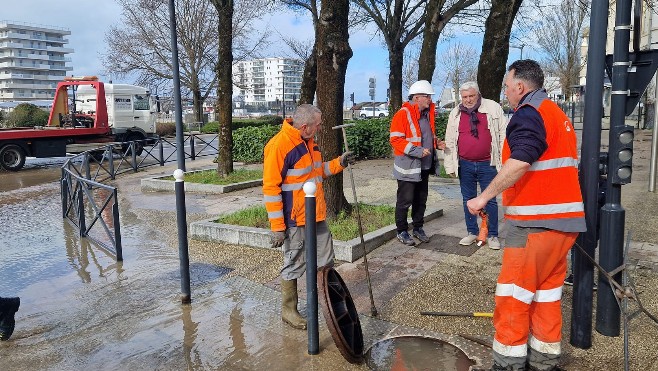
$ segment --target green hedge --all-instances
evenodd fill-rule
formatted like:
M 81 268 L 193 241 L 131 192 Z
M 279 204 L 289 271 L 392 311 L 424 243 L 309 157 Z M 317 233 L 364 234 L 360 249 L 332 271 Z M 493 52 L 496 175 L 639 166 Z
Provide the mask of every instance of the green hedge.
M 276 126 L 282 124 L 283 120 L 282 116 L 264 116 L 254 119 L 232 119 L 232 130 L 234 131 L 241 128 L 250 127 Z M 201 128 L 201 132 L 207 134 L 217 134 L 219 131 L 219 123 L 215 121 L 206 124 Z
M 349 147 L 356 157 L 361 160 L 391 157 L 392 151 L 389 140 L 390 136 L 390 118 L 377 118 L 366 120 L 348 121 L 344 123 L 355 123 L 355 125 L 347 128 L 346 133 Z M 233 129 L 233 160 L 246 163 L 261 163 L 263 159 L 263 151 L 266 144 L 280 129 L 280 123 L 273 125 L 250 126 Z M 447 114 L 442 114 L 436 118 L 435 124 L 438 138 L 444 139 L 447 120 Z M 204 128 L 212 123 L 208 123 Z

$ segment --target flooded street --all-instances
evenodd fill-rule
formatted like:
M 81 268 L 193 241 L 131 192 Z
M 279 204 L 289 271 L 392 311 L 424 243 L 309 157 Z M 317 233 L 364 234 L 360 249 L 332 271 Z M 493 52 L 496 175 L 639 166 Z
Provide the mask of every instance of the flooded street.
M 116 262 L 112 255 L 77 235 L 76 229 L 62 218 L 58 183 L 59 167 L 14 173 L 0 172 L 0 213 L 2 249 L 0 253 L 0 296 L 20 296 L 22 305 L 16 315 L 16 329 L 11 339 L 0 344 L 1 370 L 188 370 L 325 369 L 320 364 L 345 364 L 341 357 L 330 354 L 322 359 L 306 355 L 306 332 L 286 328 L 279 319 L 280 295 L 275 291 L 236 275 L 229 275 L 232 269 L 198 262 L 191 262 L 192 305 L 181 305 L 178 252 L 162 229 L 163 223 L 175 225 L 175 214 L 154 212 L 152 216 L 135 210 L 128 201 L 121 204 L 122 237 L 124 262 Z M 331 346 L 331 339 L 322 339 L 324 347 Z M 349 369 L 360 369 L 345 365 Z

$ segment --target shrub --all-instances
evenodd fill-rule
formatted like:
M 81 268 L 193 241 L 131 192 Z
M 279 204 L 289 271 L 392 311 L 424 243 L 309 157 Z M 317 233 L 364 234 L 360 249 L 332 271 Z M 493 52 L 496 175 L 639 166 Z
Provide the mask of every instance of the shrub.
M 13 111 L 9 113 L 5 124 L 9 127 L 22 127 L 45 126 L 48 124 L 49 113 L 41 109 L 35 105 L 28 103 L 21 103 L 15 107 Z
M 350 150 L 355 154 L 356 158 L 361 160 L 365 159 L 386 158 L 391 156 L 391 147 L 389 143 L 390 131 L 390 119 L 386 118 L 373 118 L 375 119 L 351 121 L 357 125 L 346 128 L 347 141 Z
M 176 127 L 175 123 L 157 123 L 156 126 L 156 134 L 162 137 L 175 135 L 176 131 Z
M 281 116 L 263 116 L 258 118 L 252 119 L 232 119 L 232 130 L 234 131 L 241 128 L 250 127 L 275 126 L 281 126 L 283 119 Z M 201 132 L 207 134 L 217 134 L 219 131 L 219 122 L 210 122 L 201 127 Z
M 263 150 L 268 141 L 280 130 L 280 126 L 268 125 L 270 126 L 252 127 L 245 127 L 234 130 L 233 135 L 233 160 L 246 163 L 263 163 Z

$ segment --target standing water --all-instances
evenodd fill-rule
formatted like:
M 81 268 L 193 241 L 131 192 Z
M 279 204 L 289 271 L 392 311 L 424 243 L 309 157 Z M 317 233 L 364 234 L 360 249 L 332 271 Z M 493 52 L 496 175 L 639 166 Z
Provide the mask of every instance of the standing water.
M 446 342 L 432 338 L 413 336 L 402 336 L 385 339 L 374 344 L 366 354 L 366 363 L 372 370 L 381 371 L 387 370 L 396 371 L 416 371 L 429 370 L 456 371 L 466 371 L 475 363 L 468 358 L 465 353 L 456 347 Z

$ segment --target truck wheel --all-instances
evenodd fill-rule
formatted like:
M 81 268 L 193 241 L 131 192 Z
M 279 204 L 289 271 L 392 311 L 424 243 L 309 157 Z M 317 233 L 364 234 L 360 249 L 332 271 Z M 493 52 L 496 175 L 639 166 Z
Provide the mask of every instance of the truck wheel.
M 363 119 L 365 119 L 367 117 L 366 114 L 362 114 L 359 116 Z
M 26 153 L 19 145 L 10 144 L 6 145 L 0 149 L 0 167 L 10 171 L 16 171 L 20 170 L 24 166 L 26 159 Z
M 136 155 L 139 156 L 143 153 L 143 141 L 145 138 L 144 139 L 142 135 L 136 133 L 132 133 L 127 136 L 122 147 L 123 151 L 127 155 L 131 155 L 131 153 L 126 153 L 129 147 L 129 142 L 134 141 L 135 141 L 135 147 L 134 145 Z

